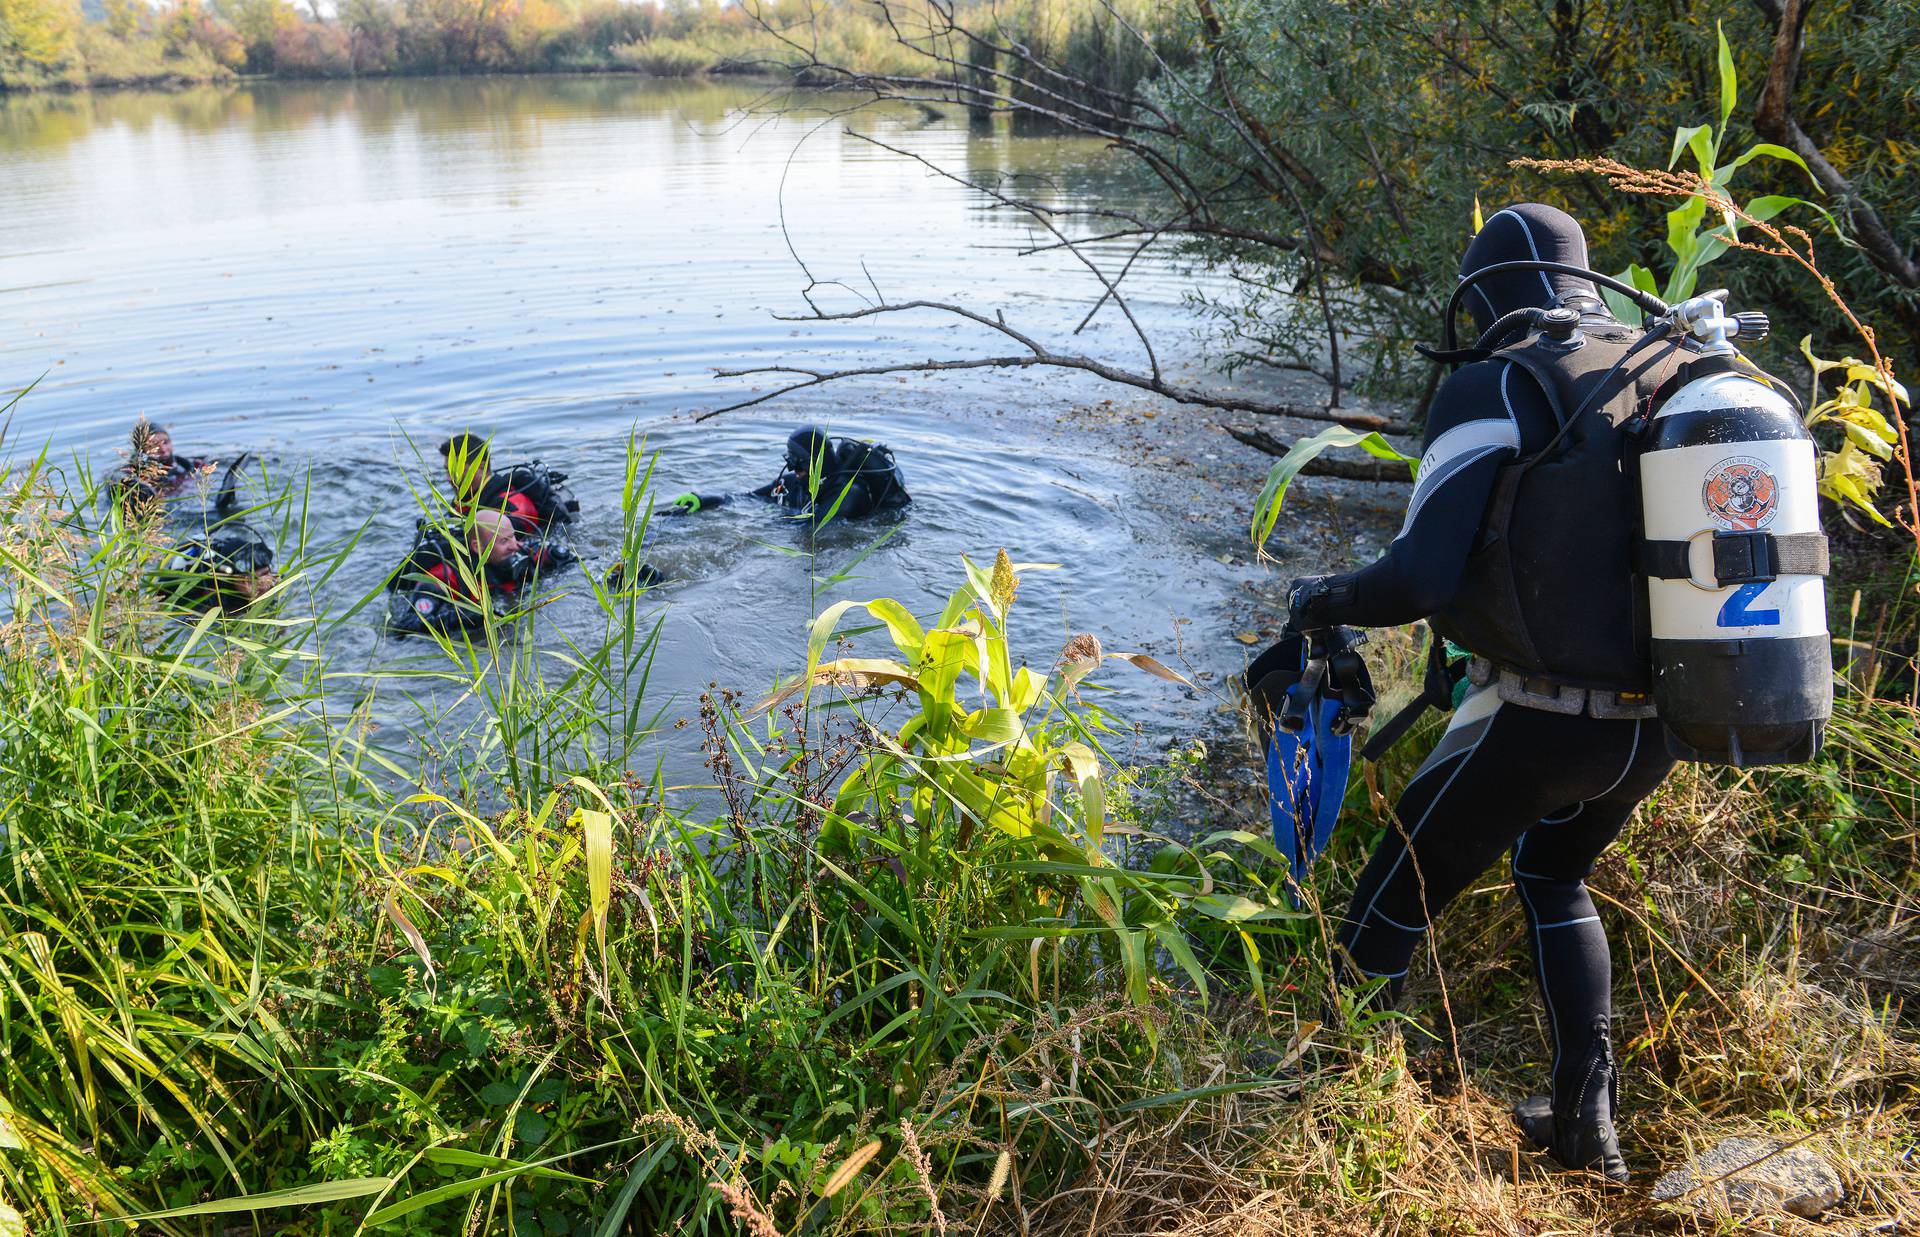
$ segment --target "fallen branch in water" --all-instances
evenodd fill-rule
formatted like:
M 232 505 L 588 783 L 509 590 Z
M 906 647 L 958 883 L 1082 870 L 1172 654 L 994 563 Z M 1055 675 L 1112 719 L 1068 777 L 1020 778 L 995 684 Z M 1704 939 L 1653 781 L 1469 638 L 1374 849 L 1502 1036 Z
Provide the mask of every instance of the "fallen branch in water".
M 1322 454 L 1306 463 L 1297 475 L 1327 477 L 1339 479 L 1370 482 L 1412 482 L 1410 465 L 1397 461 L 1376 459 L 1370 456 L 1355 458 L 1331 458 Z M 1295 444 L 1279 439 L 1259 428 L 1227 425 L 1222 427 L 1231 436 L 1242 443 L 1270 455 L 1285 456 Z
M 1267 416 L 1282 416 L 1387 433 L 1406 433 L 1410 428 L 1376 414 L 1275 401 L 1191 387 L 1168 381 L 1162 376 L 1124 369 L 1084 355 L 1058 352 L 1002 320 L 947 302 L 917 300 L 894 303 L 881 303 L 853 311 L 777 316 L 778 320 L 792 322 L 837 322 L 921 309 L 937 310 L 985 326 L 1018 343 L 1026 353 L 983 357 L 879 364 L 828 371 L 784 364 L 714 371 L 719 378 L 736 378 L 763 375 L 791 375 L 797 379 L 778 388 L 698 415 L 696 421 L 751 407 L 803 389 L 853 378 L 920 372 L 940 372 L 975 369 L 1013 369 L 1043 367 L 1079 370 L 1115 383 L 1158 394 L 1178 403 Z

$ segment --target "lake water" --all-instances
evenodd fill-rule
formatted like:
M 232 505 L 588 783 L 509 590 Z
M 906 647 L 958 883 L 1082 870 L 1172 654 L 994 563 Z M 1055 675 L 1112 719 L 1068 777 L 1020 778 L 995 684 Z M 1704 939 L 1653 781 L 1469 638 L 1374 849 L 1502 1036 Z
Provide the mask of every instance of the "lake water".
M 618 536 L 617 487 L 630 433 L 657 452 L 661 492 L 745 490 L 773 475 L 787 431 L 806 420 L 893 446 L 916 501 L 905 519 L 864 559 L 878 528 L 833 527 L 819 545 L 752 504 L 656 525 L 651 556 L 669 580 L 656 594 L 665 626 L 648 703 L 687 716 L 709 682 L 754 694 L 801 665 L 810 613 L 836 596 L 896 596 L 926 614 L 960 581 L 958 554 L 1062 563 L 1022 587 L 1026 649 L 1045 662 L 1073 630 L 1095 630 L 1111 648 L 1145 648 L 1216 680 L 1244 664 L 1244 646 L 1223 636 L 1226 606 L 1266 573 L 1245 563 L 1243 521 L 1205 482 L 1214 469 L 1164 417 L 1124 436 L 1100 428 L 1111 389 L 1061 372 L 882 377 L 830 386 L 703 422 L 697 415 L 767 388 L 767 379 L 716 380 L 714 368 L 791 362 L 818 367 L 1011 352 L 1008 340 L 933 312 L 833 324 L 794 324 L 810 274 L 823 309 L 854 309 L 874 297 L 953 300 L 1016 322 L 1070 348 L 1139 367 L 1142 347 L 1111 304 L 1075 337 L 1099 285 L 1069 254 L 1020 254 L 1047 235 L 928 169 L 1006 178 L 1023 194 L 1069 204 L 1133 202 L 1129 170 L 1093 141 L 970 126 L 964 117 L 895 106 L 834 115 L 852 100 L 808 97 L 779 113 L 756 85 L 590 77 L 265 84 L 177 93 L 0 99 L 0 389 L 40 381 L 18 409 L 7 446 L 116 465 L 137 414 L 170 426 L 182 452 L 225 457 L 250 449 L 281 477 L 312 478 L 314 527 L 324 541 L 367 526 L 351 562 L 311 603 L 340 611 L 377 586 L 407 549 L 433 443 L 461 427 L 494 434 L 497 459 L 536 457 L 568 469 L 585 508 L 576 548 L 604 563 Z M 1133 307 L 1173 364 L 1193 363 L 1180 266 L 1150 254 L 1127 277 Z M 1110 672 L 1120 703 L 1154 733 L 1193 730 L 1220 699 Z M 419 664 L 432 649 L 381 637 L 371 611 L 335 636 L 335 652 L 370 668 Z M 591 609 L 576 596 L 540 616 L 554 641 Z M 697 781 L 698 762 L 678 738 L 665 747 L 674 775 Z M 409 708 L 400 697 L 375 701 L 374 716 L 397 721 Z M 1131 249 L 1095 244 L 1090 252 L 1116 270 Z M 858 558 L 857 580 L 816 587 Z M 860 133 L 912 152 L 923 164 L 860 139 Z

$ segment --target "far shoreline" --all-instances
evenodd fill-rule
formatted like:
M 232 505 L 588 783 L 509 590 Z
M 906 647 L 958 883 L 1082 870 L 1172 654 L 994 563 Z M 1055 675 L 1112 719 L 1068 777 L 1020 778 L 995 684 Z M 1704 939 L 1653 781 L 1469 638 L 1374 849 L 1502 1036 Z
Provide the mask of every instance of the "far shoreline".
M 237 73 L 205 77 L 173 74 L 149 78 L 78 82 L 54 81 L 32 86 L 0 86 L 0 99 L 141 92 L 176 93 L 202 88 L 221 88 L 277 84 L 302 84 L 453 79 L 520 79 L 618 77 L 657 81 L 694 81 L 723 78 L 734 80 L 757 78 L 811 89 L 826 88 L 832 83 L 805 80 L 765 65 L 725 64 L 695 72 L 671 75 L 609 64 L 604 66 L 539 69 L 440 69 L 430 72 L 386 71 L 338 75 L 253 74 Z

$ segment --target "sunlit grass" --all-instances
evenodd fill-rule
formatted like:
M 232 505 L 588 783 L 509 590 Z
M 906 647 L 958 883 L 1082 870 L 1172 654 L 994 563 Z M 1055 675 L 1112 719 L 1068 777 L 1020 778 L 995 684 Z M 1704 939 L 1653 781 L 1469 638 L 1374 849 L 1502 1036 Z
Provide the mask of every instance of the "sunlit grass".
M 1412 1014 L 1328 1024 L 1319 909 L 1337 904 L 1423 745 L 1411 741 L 1351 792 L 1348 820 L 1301 916 L 1287 909 L 1253 801 L 1246 831 L 1196 839 L 1177 829 L 1198 757 L 1161 770 L 1123 768 L 1106 750 L 1125 724 L 1089 702 L 1102 667 L 1132 675 L 1083 637 L 1064 650 L 1023 643 L 1017 563 L 958 563 L 944 612 L 915 615 L 885 599 L 829 608 L 794 648 L 792 688 L 777 700 L 709 699 L 701 710 L 717 807 L 674 801 L 651 769 L 661 719 L 645 705 L 647 670 L 662 649 L 648 595 L 612 587 L 601 563 L 548 583 L 592 595 L 591 618 L 559 631 L 534 600 L 434 649 L 400 681 L 332 664 L 327 643 L 341 622 L 374 622 L 378 594 L 331 616 L 312 611 L 314 589 L 358 543 L 309 548 L 302 490 L 288 486 L 248 514 L 280 544 L 285 580 L 269 603 L 233 620 L 167 613 L 144 577 L 170 538 L 100 498 L 96 482 L 29 461 L 0 478 L 0 1043 L 0 1201 L 46 1233 L 117 1215 L 162 1232 L 531 1231 L 885 1232 L 961 1228 L 1373 1231 L 1417 1214 L 1438 1231 L 1603 1228 L 1645 1200 L 1609 1198 L 1516 1153 L 1502 1105 L 1540 1079 L 1541 1040 L 1512 904 L 1495 873 L 1442 923 L 1444 973 L 1415 976 Z M 1916 741 L 1907 662 L 1850 667 L 1828 759 L 1801 771 L 1676 774 L 1594 877 L 1619 950 L 1628 1155 L 1645 1176 L 1719 1132 L 1814 1134 L 1862 1189 L 1855 1215 L 1890 1214 L 1914 1201 L 1898 1152 L 1912 1138 L 1920 1044 L 1901 1005 L 1916 983 L 1903 907 L 1915 880 Z M 340 686 L 403 688 L 424 707 L 417 745 L 337 714 Z M 644 561 L 650 460 L 634 443 L 620 493 L 620 559 Z M 1385 638 L 1371 648 L 1383 678 L 1405 678 L 1413 646 Z M 1873 637 L 1883 649 L 1910 648 L 1913 614 L 1896 606 Z M 1451 1024 L 1470 1063 L 1462 1085 L 1439 1029 Z

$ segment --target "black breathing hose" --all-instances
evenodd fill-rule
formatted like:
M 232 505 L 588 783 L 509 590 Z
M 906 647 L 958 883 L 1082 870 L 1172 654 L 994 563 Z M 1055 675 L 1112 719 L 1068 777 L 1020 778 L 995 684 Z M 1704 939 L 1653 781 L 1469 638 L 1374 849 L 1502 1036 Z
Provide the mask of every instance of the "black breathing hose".
M 1448 302 L 1444 316 L 1444 343 L 1446 352 L 1454 352 L 1458 346 L 1455 319 L 1466 291 L 1484 278 L 1504 272 L 1537 271 L 1570 275 L 1587 279 L 1599 286 L 1616 292 L 1630 300 L 1651 317 L 1660 317 L 1670 312 L 1671 307 L 1660 298 L 1621 280 L 1576 265 L 1542 260 L 1515 260 L 1489 265 L 1461 278 Z

